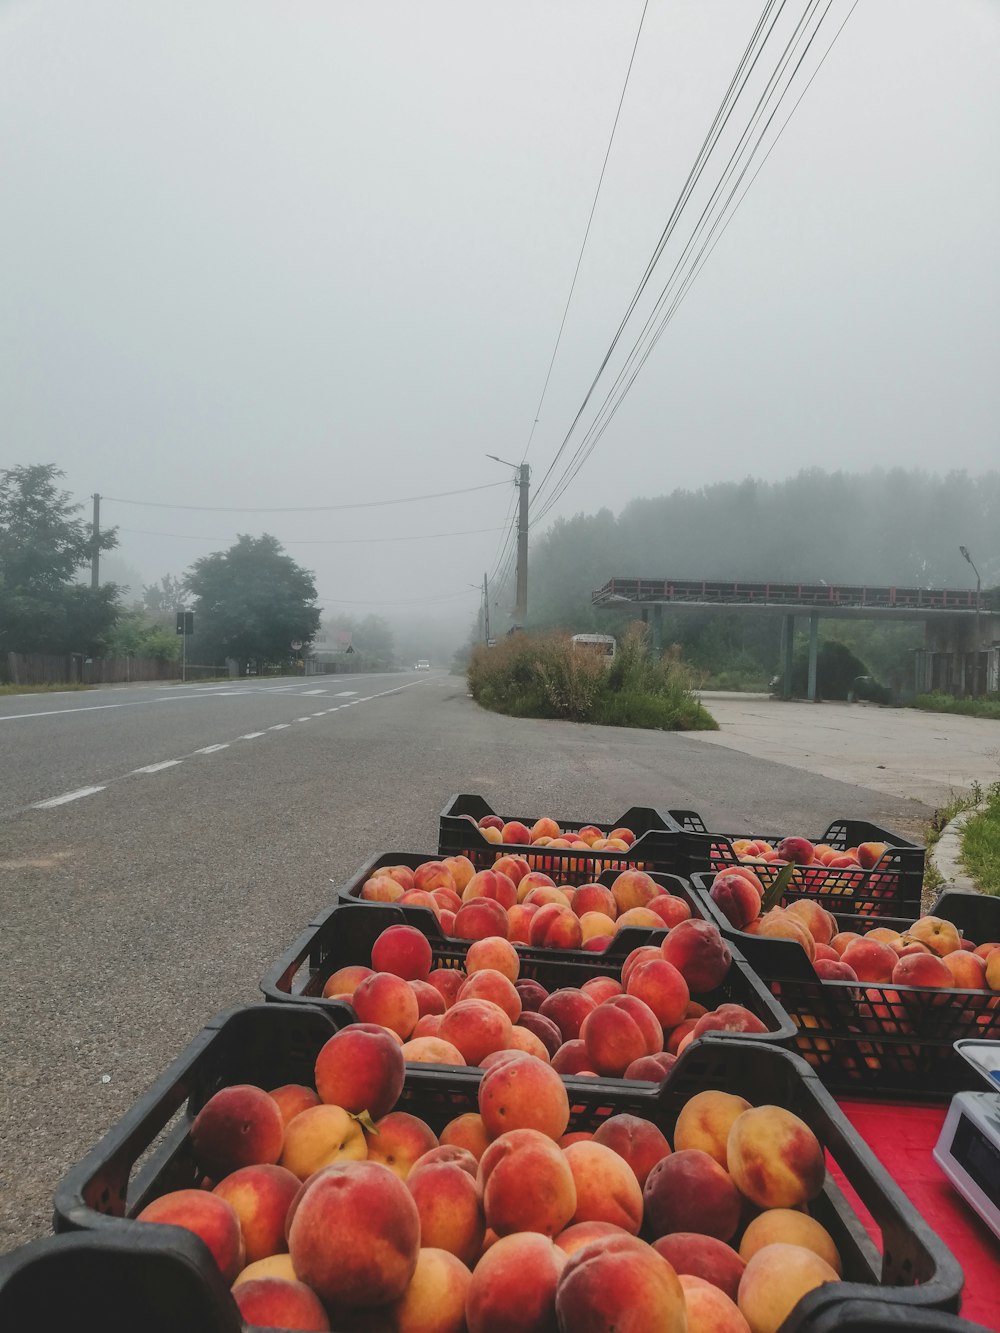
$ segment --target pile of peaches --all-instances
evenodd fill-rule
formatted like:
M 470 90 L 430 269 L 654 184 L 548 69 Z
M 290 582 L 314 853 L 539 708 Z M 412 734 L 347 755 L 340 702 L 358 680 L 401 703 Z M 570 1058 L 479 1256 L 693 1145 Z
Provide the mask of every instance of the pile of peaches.
M 636 839 L 635 833 L 627 827 L 618 827 L 606 832 L 594 824 L 583 825 L 578 831 L 563 831 L 557 821 L 549 817 L 541 817 L 530 826 L 520 821 L 506 821 L 496 815 L 487 815 L 477 821 L 471 816 L 466 816 L 478 829 L 486 841 L 498 845 L 548 847 L 555 849 L 587 848 L 592 851 L 627 852 Z
M 890 849 L 888 844 L 873 841 L 860 844 L 854 848 L 838 849 L 822 843 L 815 844 L 805 837 L 791 836 L 781 840 L 775 845 L 763 839 L 735 839 L 731 845 L 734 853 L 742 864 L 766 863 L 791 864 L 799 866 L 814 866 L 835 869 L 872 870 Z
M 359 896 L 363 901 L 427 907 L 435 914 L 445 935 L 469 941 L 495 936 L 538 947 L 603 951 L 620 930 L 630 926 L 648 929 L 669 929 L 692 916 L 687 900 L 664 890 L 643 870 L 623 870 L 609 888 L 599 883 L 559 886 L 548 874 L 531 868 L 526 859 L 511 855 L 500 855 L 491 869 L 477 871 L 469 858 L 458 856 L 425 862 L 413 869 L 402 865 L 380 867 L 362 884 Z
M 762 914 L 762 898 L 767 891 L 750 866 L 742 865 L 717 872 L 709 891 L 712 900 L 735 928 L 757 935 L 795 940 L 803 947 L 820 979 L 915 987 L 1000 991 L 1000 942 L 976 943 L 963 937 L 953 923 L 929 914 L 915 921 L 902 932 L 882 925 L 866 932 L 840 931 L 836 917 L 824 909 L 817 898 L 799 898 L 786 907 L 776 907 Z
M 436 1133 L 424 1119 L 395 1107 L 404 1090 L 405 1064 L 399 1042 L 381 1026 L 357 1024 L 332 1036 L 317 1054 L 313 1087 L 291 1083 L 268 1091 L 248 1084 L 223 1087 L 202 1107 L 193 1124 L 189 1141 L 202 1186 L 162 1195 L 144 1209 L 138 1220 L 185 1227 L 204 1239 L 248 1325 L 355 1333 L 605 1333 L 612 1328 L 647 1333 L 772 1333 L 804 1294 L 842 1276 L 835 1239 L 808 1211 L 825 1182 L 824 1150 L 810 1127 L 787 1109 L 704 1089 L 685 1102 L 668 1139 L 654 1123 L 629 1114 L 612 1115 L 592 1131 L 571 1129 L 567 1087 L 549 1064 L 521 1051 L 487 1070 L 478 1087 L 478 1111 L 465 1110 Z
M 685 1048 L 705 1032 L 762 1033 L 769 1029 L 743 1005 L 725 1003 L 710 1011 L 690 996 L 714 990 L 725 980 L 732 963 L 732 953 L 715 925 L 698 919 L 683 922 L 663 937 L 662 944 L 637 947 L 624 961 L 619 978 L 598 974 L 577 987 L 565 987 L 550 993 L 536 980 L 520 978 L 521 957 L 507 939 L 492 936 L 471 943 L 463 967 L 434 967 L 431 944 L 416 927 L 394 924 L 381 933 L 372 948 L 371 965 L 347 965 L 329 975 L 322 996 L 349 1002 L 360 1021 L 383 1027 L 400 1041 L 405 1060 L 439 1065 L 492 1067 L 515 1052 L 530 1054 L 562 1074 L 616 1077 L 661 1082 Z

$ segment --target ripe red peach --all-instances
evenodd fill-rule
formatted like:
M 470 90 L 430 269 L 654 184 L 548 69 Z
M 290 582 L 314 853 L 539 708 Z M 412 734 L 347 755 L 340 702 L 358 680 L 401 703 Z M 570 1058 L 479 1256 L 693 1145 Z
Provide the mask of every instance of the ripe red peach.
M 407 1180 L 412 1181 L 416 1173 L 428 1166 L 445 1164 L 459 1167 L 476 1180 L 478 1176 L 478 1159 L 465 1148 L 452 1144 L 441 1144 L 429 1150 L 414 1162 Z
M 686 1333 L 687 1323 L 683 1289 L 674 1270 L 652 1247 L 631 1235 L 601 1237 L 580 1248 L 568 1260 L 556 1290 L 556 1310 L 560 1328 L 578 1333 L 605 1333 L 613 1329 L 654 1330 L 658 1333 Z M 622 1322 L 623 1310 L 628 1312 L 628 1324 Z
M 578 949 L 584 941 L 580 921 L 569 906 L 564 907 L 552 903 L 544 906 L 532 917 L 529 926 L 529 943 L 536 947 L 568 949 Z
M 589 979 L 580 988 L 583 993 L 593 999 L 595 1004 L 599 1004 L 614 995 L 624 993 L 624 988 L 621 982 L 610 976 L 597 976 Z
M 401 899 L 405 891 L 404 887 L 394 878 L 386 874 L 377 873 L 363 883 L 359 896 L 363 901 L 374 902 L 392 902 Z
M 494 898 L 478 897 L 464 903 L 455 918 L 451 933 L 454 938 L 472 940 L 484 939 L 490 936 L 508 937 L 508 921 L 506 909 Z
M 350 996 L 360 982 L 373 973 L 373 969 L 362 965 L 350 965 L 338 969 L 329 976 L 324 984 L 322 994 L 324 998 L 330 998 L 336 996 Z
M 354 993 L 351 1003 L 360 1022 L 382 1026 L 392 1030 L 404 1041 L 410 1036 L 420 1016 L 419 1007 L 415 993 L 406 981 L 390 973 L 378 972 L 360 983 Z
M 682 921 L 690 919 L 692 915 L 691 907 L 683 898 L 667 893 L 661 893 L 649 902 L 646 909 L 656 914 L 667 929 L 671 929 Z
M 898 960 L 891 974 L 892 984 L 898 986 L 910 986 L 942 988 L 954 988 L 956 984 L 951 969 L 946 965 L 944 960 L 931 954 L 916 954 Z
M 191 1143 L 194 1157 L 200 1169 L 212 1179 L 218 1180 L 243 1166 L 278 1162 L 286 1129 L 277 1103 L 262 1088 L 248 1084 L 237 1084 L 220 1089 L 205 1104 L 196 1116 L 191 1131 Z
M 405 1061 L 399 1045 L 385 1030 L 375 1024 L 355 1024 L 341 1030 L 326 1042 L 316 1058 L 315 1080 L 320 1099 L 327 1104 L 341 1107 L 356 1115 L 366 1110 L 375 1119 L 387 1113 L 395 1104 L 402 1090 L 405 1076 Z
M 550 1238 L 568 1226 L 576 1207 L 576 1191 L 572 1173 L 564 1153 L 550 1138 L 532 1129 L 519 1129 L 505 1133 L 491 1143 L 480 1159 L 479 1180 L 487 1225 L 501 1236 L 520 1231 L 538 1231 Z
M 577 888 L 572 900 L 572 907 L 578 916 L 582 916 L 589 912 L 597 912 L 613 920 L 618 914 L 617 905 L 611 890 L 600 884 L 585 884 Z
M 412 888 L 427 892 L 439 887 L 448 888 L 455 892 L 456 886 L 451 870 L 440 861 L 429 861 L 421 864 L 413 872 L 413 879 Z
M 443 1017 L 437 1034 L 444 1040 L 448 1041 L 460 1051 L 468 1064 L 476 1065 L 492 1051 L 505 1049 L 509 1043 L 512 1024 L 507 1013 L 491 1001 L 478 999 L 459 1000 Z
M 776 1243 L 759 1250 L 749 1261 L 740 1283 L 738 1298 L 739 1309 L 754 1333 L 776 1333 L 799 1300 L 810 1291 L 828 1282 L 838 1282 L 838 1275 L 827 1263 L 812 1252 L 799 1246 Z
M 530 888 L 519 905 L 540 907 L 555 905 L 568 908 L 571 906 L 571 895 L 566 886 L 560 887 L 553 885 L 541 885 Z
M 555 1295 L 560 1276 L 566 1264 L 566 1256 L 547 1236 L 529 1232 L 501 1236 L 484 1254 L 473 1272 L 466 1299 L 466 1314 L 468 1333 L 544 1333 L 555 1328 Z
M 547 1064 L 551 1059 L 549 1051 L 542 1039 L 525 1027 L 515 1024 L 511 1033 L 508 1050 L 525 1053 Z
M 852 943 L 864 937 L 856 932 L 840 932 L 832 938 L 830 942 L 831 946 L 838 954 L 842 958 L 845 951 Z
M 420 1018 L 430 1014 L 443 1014 L 447 1007 L 444 997 L 438 989 L 426 981 L 413 980 L 409 982 L 417 998 L 419 1013 Z
M 471 942 L 466 954 L 466 972 L 470 975 L 481 970 L 498 971 L 512 983 L 518 980 L 520 968 L 520 957 L 508 940 L 500 937 L 488 937 Z
M 378 876 L 385 876 L 391 878 L 396 882 L 406 891 L 415 888 L 415 873 L 413 868 L 401 864 L 390 866 L 381 867 L 372 873 Z
M 692 993 L 711 991 L 721 984 L 728 974 L 732 959 L 732 953 L 717 927 L 709 922 L 691 919 L 680 923 L 670 931 L 662 942 L 661 951 L 663 958 L 674 965 L 682 975 Z
M 460 895 L 462 891 L 475 873 L 475 866 L 469 858 L 463 855 L 457 855 L 443 858 L 442 863 L 449 871 L 452 877 L 456 893 Z
M 453 1255 L 442 1249 L 423 1246 L 419 1252 L 414 1274 L 403 1296 L 387 1309 L 388 1323 L 383 1326 L 376 1316 L 371 1328 L 391 1328 L 394 1333 L 466 1333 L 465 1307 L 471 1276 L 469 1268 Z
M 611 886 L 611 892 L 620 913 L 639 907 L 644 907 L 661 892 L 660 888 L 647 873 L 637 870 L 625 870 L 618 875 Z
M 518 903 L 523 903 L 528 894 L 534 889 L 542 887 L 555 888 L 555 883 L 549 875 L 541 871 L 531 870 L 518 881 Z
M 374 1161 L 356 1161 L 330 1166 L 309 1182 L 300 1197 L 289 1230 L 289 1249 L 296 1274 L 329 1306 L 336 1308 L 386 1305 L 402 1297 L 415 1271 L 420 1241 L 420 1225 L 417 1207 L 405 1184 L 386 1167 Z
M 676 1062 L 676 1056 L 664 1051 L 655 1054 L 641 1057 L 630 1064 L 624 1072 L 623 1077 L 627 1079 L 658 1083 L 663 1082 Z
M 556 1141 L 565 1132 L 569 1119 L 569 1103 L 565 1085 L 557 1072 L 544 1062 L 524 1055 L 489 1070 L 480 1083 L 478 1095 L 479 1110 L 488 1134 L 495 1138 L 507 1131 L 526 1128 L 534 1129 Z
M 278 1277 L 263 1277 L 246 1281 L 234 1288 L 233 1297 L 245 1325 L 308 1330 L 312 1333 L 327 1333 L 330 1327 L 323 1305 L 311 1289 L 300 1281 L 291 1281 Z
M 484 1000 L 489 1001 L 501 1008 L 513 1024 L 520 1017 L 522 1005 L 520 997 L 512 982 L 500 972 L 486 968 L 471 973 L 458 991 L 457 1003 L 469 1000 Z
M 405 1181 L 413 1164 L 424 1154 L 439 1145 L 437 1137 L 423 1120 L 407 1112 L 393 1111 L 376 1121 L 373 1130 L 365 1132 L 368 1160 L 381 1163 L 387 1167 L 400 1179 Z
M 444 1014 L 423 1014 L 418 1021 L 408 1042 L 402 1044 L 407 1046 L 413 1042 L 425 1038 L 436 1037 Z
M 543 1003 L 539 1011 L 542 1016 L 555 1023 L 559 1029 L 564 1041 L 574 1040 L 579 1037 L 581 1025 L 586 1017 L 596 1007 L 596 1001 L 579 989 L 571 988 L 562 988 L 549 995 Z
M 637 997 L 648 1005 L 664 1030 L 672 1028 L 683 1019 L 690 996 L 688 986 L 680 971 L 661 957 L 638 964 L 630 973 L 626 987 L 626 993 Z
M 717 875 L 710 888 L 710 896 L 719 909 L 735 929 L 742 929 L 760 915 L 761 896 L 753 885 L 743 875 L 725 870 Z
M 506 845 L 528 846 L 531 842 L 531 832 L 525 824 L 519 821 L 508 821 L 501 827 L 501 842 Z
M 255 1165 L 241 1168 L 221 1180 L 213 1192 L 232 1206 L 238 1217 L 245 1248 L 245 1261 L 251 1263 L 286 1250 L 284 1226 L 288 1209 L 301 1184 L 299 1178 L 286 1169 L 276 1165 Z
M 764 1211 L 751 1221 L 744 1232 L 739 1247 L 740 1258 L 745 1264 L 761 1249 L 770 1244 L 781 1243 L 800 1246 L 813 1251 L 838 1273 L 842 1273 L 842 1261 L 832 1236 L 816 1219 L 796 1209 L 775 1208 Z
M 430 896 L 436 906 L 434 910 L 440 921 L 442 911 L 449 911 L 455 915 L 463 903 L 458 892 L 443 888 L 431 890 Z
M 733 1301 L 737 1299 L 739 1283 L 745 1268 L 745 1259 L 729 1245 L 713 1237 L 693 1232 L 676 1232 L 663 1236 L 654 1242 L 654 1247 L 673 1267 L 680 1276 L 691 1275 L 713 1284 Z
M 810 840 L 803 837 L 794 836 L 784 838 L 775 849 L 780 860 L 799 865 L 810 865 L 813 859 L 814 845 Z
M 441 967 L 432 971 L 427 978 L 427 982 L 440 992 L 445 1001 L 446 1008 L 450 1008 L 454 1003 L 459 989 L 466 978 L 466 972 L 460 968 Z
M 674 1149 L 698 1149 L 707 1153 L 723 1167 L 727 1167 L 727 1145 L 730 1131 L 735 1120 L 752 1106 L 748 1101 L 737 1095 L 714 1090 L 705 1090 L 689 1098 L 680 1111 L 674 1129 Z
M 293 1281 L 297 1280 L 290 1257 L 286 1251 L 246 1265 L 240 1272 L 232 1285 L 233 1289 L 245 1282 L 264 1277 L 280 1277 Z
M 684 1294 L 687 1317 L 687 1333 L 751 1333 L 750 1327 L 734 1300 L 713 1284 L 693 1275 L 679 1274 L 679 1280 Z
M 583 1041 L 579 1039 L 563 1043 L 552 1057 L 551 1062 L 552 1068 L 562 1075 L 575 1075 L 588 1071 L 591 1067 L 591 1058 Z
M 696 1021 L 693 1034 L 695 1040 L 708 1031 L 723 1031 L 741 1033 L 764 1033 L 768 1031 L 766 1024 L 757 1016 L 743 1006 L 735 1004 L 722 1004 L 714 1011 L 704 1015 Z
M 889 850 L 888 845 L 884 843 L 871 841 L 859 844 L 856 850 L 859 864 L 864 869 L 872 869 L 885 853 Z
M 885 943 L 870 940 L 866 937 L 850 943 L 841 956 L 842 961 L 852 968 L 861 982 L 886 983 L 890 981 L 898 959 L 893 949 Z
M 587 952 L 602 953 L 613 943 L 614 937 L 611 935 L 592 936 L 584 941 L 581 948 Z
M 827 945 L 838 930 L 836 919 L 814 898 L 796 898 L 786 909 L 789 913 L 801 919 L 816 943 Z
M 563 1043 L 562 1033 L 556 1024 L 550 1019 L 532 1011 L 523 1011 L 512 1034 L 512 1039 L 518 1027 L 523 1028 L 542 1042 L 547 1052 L 547 1057 L 551 1060 Z
M 568 1258 L 592 1241 L 607 1237 L 630 1234 L 620 1227 L 611 1223 L 599 1221 L 591 1221 L 573 1224 L 554 1238 L 554 1242 Z
M 542 1004 L 548 996 L 548 990 L 537 981 L 527 978 L 521 978 L 515 982 L 515 986 L 522 1003 L 522 1013 L 530 1011 L 539 1011 Z
M 709 1154 L 698 1149 L 681 1149 L 664 1158 L 650 1171 L 643 1188 L 646 1227 L 656 1238 L 672 1232 L 694 1231 L 728 1242 L 735 1234 L 741 1218 L 742 1204 L 739 1190 L 728 1172 Z
M 388 972 L 404 979 L 426 981 L 432 967 L 432 949 L 427 937 L 413 926 L 402 924 L 395 924 L 382 931 L 372 947 L 372 967 L 377 972 Z
M 609 1222 L 636 1236 L 643 1221 L 643 1194 L 631 1166 L 611 1148 L 595 1141 L 580 1141 L 563 1150 L 573 1175 L 577 1199 L 573 1222 Z
M 407 1183 L 420 1217 L 421 1246 L 446 1250 L 471 1268 L 475 1265 L 481 1251 L 485 1230 L 485 1222 L 476 1179 L 460 1166 L 444 1162 L 424 1166 L 410 1173 Z
M 490 1141 L 481 1117 L 478 1112 L 467 1112 L 453 1119 L 442 1130 L 439 1136 L 440 1146 L 454 1146 L 463 1148 L 471 1154 L 478 1163 Z
M 662 953 L 658 945 L 642 945 L 632 950 L 624 960 L 621 970 L 621 985 L 623 989 L 627 986 L 629 978 L 633 969 L 642 963 L 656 959 L 662 959 Z
M 616 929 L 614 920 L 600 912 L 590 911 L 580 916 L 580 923 L 583 945 L 595 938 L 605 939 L 614 936 Z
M 656 1017 L 643 1001 L 634 996 L 623 995 L 613 997 L 597 1007 L 585 1018 L 580 1030 L 592 1066 L 599 1074 L 620 1077 L 633 1060 L 662 1051 L 662 1029 Z
M 232 1283 L 243 1266 L 243 1245 L 238 1216 L 229 1202 L 211 1192 L 195 1189 L 184 1189 L 165 1194 L 154 1200 L 138 1214 L 137 1221 L 178 1226 L 192 1232 L 203 1240 L 227 1282 Z
M 419 907 L 427 909 L 440 919 L 443 907 L 439 899 L 433 895 L 442 891 L 436 890 L 429 892 L 416 889 L 405 891 L 398 901 L 401 906 Z
M 533 917 L 539 909 L 537 904 L 522 903 L 507 909 L 508 931 L 508 938 L 511 942 L 526 944 L 530 942 L 530 923 Z
M 450 1043 L 435 1036 L 413 1037 L 401 1047 L 404 1060 L 409 1063 L 416 1063 L 455 1066 L 464 1066 L 466 1062 L 460 1051 Z
M 505 910 L 517 903 L 517 889 L 513 880 L 506 875 L 495 870 L 480 870 L 470 880 L 463 891 L 462 896 L 463 903 L 468 903 L 479 898 L 495 899 Z
M 636 928 L 644 930 L 664 930 L 664 924 L 662 918 L 650 907 L 636 907 L 621 912 L 615 922 L 615 934 L 619 933 L 630 928 Z
M 739 1190 L 760 1208 L 791 1208 L 811 1200 L 821 1191 L 825 1176 L 825 1161 L 822 1147 L 810 1127 L 791 1112 L 778 1106 L 757 1106 L 745 1111 L 732 1123 L 727 1142 L 727 1161 L 729 1171 Z
M 497 856 L 492 868 L 495 872 L 505 875 L 517 885 L 523 877 L 531 871 L 531 867 L 526 859 L 512 854 Z
M 952 975 L 951 985 L 963 989 L 986 989 L 986 960 L 964 949 L 960 949 L 944 956 L 942 961 Z
M 916 941 L 924 944 L 936 955 L 943 956 L 956 950 L 961 947 L 961 937 L 956 926 L 952 922 L 930 915 L 921 918 L 912 925 L 906 933 L 906 941 Z
M 816 959 L 813 964 L 817 976 L 822 980 L 831 980 L 853 982 L 858 982 L 858 976 L 850 965 L 840 960 L 832 961 L 825 959 Z
M 287 1084 L 271 1090 L 269 1094 L 277 1104 L 285 1125 L 301 1111 L 318 1104 L 320 1099 L 314 1090 L 304 1085 L 292 1084 Z
M 324 1104 L 302 1112 L 287 1127 L 280 1164 L 302 1181 L 323 1168 L 343 1160 L 359 1161 L 369 1156 L 363 1130 L 358 1121 L 342 1107 Z

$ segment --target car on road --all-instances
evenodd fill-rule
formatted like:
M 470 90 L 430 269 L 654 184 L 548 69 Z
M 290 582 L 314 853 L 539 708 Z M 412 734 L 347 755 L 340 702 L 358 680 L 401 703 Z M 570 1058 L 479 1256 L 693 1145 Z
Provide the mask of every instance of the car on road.
M 421 659 L 416 662 L 414 669 L 418 671 L 430 671 L 430 662 L 426 659 Z

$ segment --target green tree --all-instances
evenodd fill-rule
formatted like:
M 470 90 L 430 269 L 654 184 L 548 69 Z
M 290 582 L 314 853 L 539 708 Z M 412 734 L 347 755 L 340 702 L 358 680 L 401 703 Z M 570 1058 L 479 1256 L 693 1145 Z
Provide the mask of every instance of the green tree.
M 72 581 L 79 570 L 90 561 L 93 548 L 92 525 L 77 516 L 81 506 L 73 503 L 70 494 L 59 489 L 55 481 L 64 474 L 53 464 L 21 466 L 0 472 L 0 652 L 100 653 L 120 614 L 119 590 L 113 582 L 95 590 Z M 118 545 L 115 530 L 102 531 L 98 544 L 103 552 Z
M 123 613 L 107 641 L 107 652 L 112 656 L 129 655 L 154 658 L 162 662 L 176 661 L 180 655 L 180 639 L 175 632 L 152 620 L 142 610 L 132 610 Z
M 242 534 L 230 549 L 197 560 L 183 581 L 186 589 L 195 599 L 194 609 L 198 651 L 205 659 L 231 657 L 240 662 L 242 668 L 248 660 L 259 665 L 287 661 L 292 654 L 291 641 L 310 642 L 319 627 L 320 611 L 315 605 L 316 590 L 312 574 L 295 564 L 272 535 L 264 534 L 258 538 Z
M 183 605 L 184 591 L 182 581 L 167 573 L 160 579 L 159 583 L 143 587 L 141 602 L 143 607 L 148 611 L 155 613 L 173 612 Z

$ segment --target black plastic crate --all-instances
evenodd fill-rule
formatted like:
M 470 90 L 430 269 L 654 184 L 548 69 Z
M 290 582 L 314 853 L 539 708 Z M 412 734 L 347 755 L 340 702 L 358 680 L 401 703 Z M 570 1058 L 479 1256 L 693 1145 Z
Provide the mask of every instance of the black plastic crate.
M 608 832 L 617 827 L 628 827 L 637 837 L 627 852 L 607 851 L 591 852 L 488 842 L 478 827 L 478 821 L 486 815 L 498 815 L 480 795 L 456 793 L 439 816 L 439 856 L 464 855 L 479 869 L 491 868 L 499 855 L 514 855 L 524 858 L 534 869 L 573 885 L 592 881 L 604 870 L 638 869 L 680 874 L 684 848 L 680 828 L 664 813 L 648 807 L 632 807 L 616 820 L 596 819 L 581 820 L 555 819 L 564 832 L 577 832 L 586 825 L 592 824 Z M 530 828 L 540 816 L 513 816 L 500 816 L 506 822 L 517 820 Z
M 758 936 L 733 928 L 708 893 L 713 875 L 695 875 L 692 887 L 706 915 L 716 923 L 733 946 L 740 949 L 757 975 L 765 981 L 797 1027 L 796 1049 L 818 1071 L 826 1086 L 843 1093 L 942 1098 L 977 1085 L 974 1070 L 954 1051 L 954 1042 L 963 1038 L 1000 1039 L 1000 996 L 991 991 L 906 987 L 819 979 L 802 947 L 792 940 Z M 1000 939 L 1000 898 L 946 890 L 928 913 L 952 922 L 962 934 L 978 944 Z M 882 918 L 835 913 L 839 928 L 863 934 L 881 925 L 902 932 L 915 918 Z
M 432 946 L 433 967 L 463 968 L 470 941 L 446 939 L 429 909 L 417 909 L 426 920 L 415 921 L 392 904 L 339 905 L 313 923 L 260 983 L 267 1001 L 345 1008 L 342 1002 L 321 999 L 324 981 L 337 969 L 352 964 L 370 965 L 372 947 L 382 931 L 394 924 L 411 924 L 427 936 Z M 516 945 L 520 961 L 520 978 L 535 979 L 551 992 L 564 987 L 578 987 L 596 975 L 619 975 L 622 964 L 634 947 L 663 938 L 661 933 L 626 927 L 604 953 L 547 949 Z M 741 1004 L 762 1020 L 769 1032 L 737 1035 L 737 1041 L 790 1045 L 795 1041 L 795 1026 L 742 957 L 738 948 L 733 948 L 733 960 L 729 975 L 715 991 L 693 997 L 711 1009 L 723 1003 Z M 685 898 L 694 896 L 685 888 Z
M 34 1241 L 0 1258 L 0 1328 L 27 1333 L 67 1333 L 85 1327 L 111 1333 L 242 1333 L 243 1325 L 229 1289 L 205 1246 L 194 1234 L 172 1227 L 138 1226 L 123 1222 L 96 1232 L 80 1232 Z
M 850 901 L 852 910 L 862 915 L 919 915 L 926 853 L 924 847 L 870 822 L 842 818 L 834 820 L 823 835 L 809 841 L 841 849 L 872 841 L 889 844 L 889 849 L 870 870 L 820 866 L 797 867 L 788 896 L 834 897 Z M 684 834 L 682 859 L 674 871 L 685 876 L 718 870 L 740 863 L 732 845 L 739 838 L 762 839 L 776 846 L 784 835 L 710 833 L 698 812 L 673 809 L 667 813 Z M 750 866 L 766 886 L 774 882 L 781 867 L 769 863 Z
M 782 1326 L 781 1333 L 991 1333 L 986 1327 L 940 1310 L 919 1309 L 890 1300 L 850 1298 L 846 1300 L 837 1296 L 835 1287 L 831 1284 L 810 1293 L 802 1299 Z
M 670 1139 L 681 1107 L 694 1094 L 709 1087 L 743 1096 L 752 1103 L 784 1106 L 808 1123 L 881 1232 L 881 1256 L 845 1195 L 830 1176 L 809 1211 L 831 1232 L 844 1262 L 845 1282 L 838 1291 L 842 1298 L 879 1296 L 923 1308 L 957 1309 L 963 1280 L 958 1263 L 885 1171 L 804 1061 L 777 1047 L 714 1038 L 690 1045 L 662 1086 L 591 1078 L 569 1079 L 572 1130 L 592 1130 L 612 1115 L 628 1112 L 655 1122 Z M 203 1030 L 154 1085 L 61 1183 L 55 1198 L 56 1230 L 108 1230 L 118 1217 L 133 1216 L 151 1199 L 170 1190 L 197 1186 L 200 1176 L 190 1149 L 189 1132 L 194 1116 L 211 1094 L 226 1084 L 248 1082 L 270 1087 L 286 1082 L 311 1082 L 316 1054 L 339 1024 L 315 1006 L 262 1005 L 223 1014 Z M 410 1066 L 397 1108 L 422 1117 L 437 1133 L 456 1116 L 476 1109 L 481 1070 Z M 146 1154 L 144 1165 L 132 1180 L 135 1163 Z

